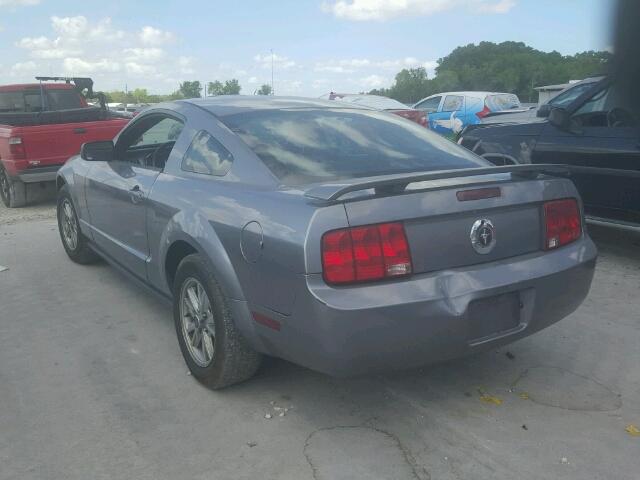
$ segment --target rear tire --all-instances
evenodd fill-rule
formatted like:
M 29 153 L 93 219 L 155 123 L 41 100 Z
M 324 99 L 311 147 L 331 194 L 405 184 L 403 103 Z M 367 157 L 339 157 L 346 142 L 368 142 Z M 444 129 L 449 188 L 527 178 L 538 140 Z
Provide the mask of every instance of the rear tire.
M 79 264 L 88 264 L 96 262 L 99 258 L 97 254 L 89 247 L 86 237 L 82 234 L 74 205 L 67 185 L 65 185 L 58 191 L 57 210 L 57 216 L 59 232 L 64 249 L 71 260 Z
M 21 207 L 26 205 L 26 186 L 22 181 L 15 179 L 11 179 L 2 165 L 0 163 L 0 198 L 6 207 L 11 208 Z
M 213 389 L 220 389 L 248 379 L 255 374 L 261 362 L 261 355 L 252 349 L 235 326 L 229 306 L 212 271 L 200 255 L 192 254 L 184 258 L 179 265 L 175 276 L 173 298 L 175 327 L 181 351 L 191 373 L 202 383 Z

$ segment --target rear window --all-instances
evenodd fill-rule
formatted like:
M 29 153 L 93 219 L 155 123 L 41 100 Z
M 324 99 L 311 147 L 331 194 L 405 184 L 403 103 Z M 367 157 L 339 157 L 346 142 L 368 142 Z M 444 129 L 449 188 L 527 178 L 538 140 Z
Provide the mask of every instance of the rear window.
M 52 89 L 47 91 L 49 102 L 49 110 L 62 110 L 82 108 L 83 106 L 79 94 L 74 90 L 58 90 Z
M 513 94 L 497 94 L 495 95 L 490 95 L 486 97 L 485 104 L 491 111 L 500 111 L 518 109 L 522 108 L 521 104 L 517 96 Z
M 421 126 L 397 116 L 373 111 L 342 109 L 293 109 L 282 110 L 254 111 L 226 116 L 221 119 L 227 126 L 242 138 L 281 182 L 286 185 L 300 185 L 331 180 L 410 172 L 479 167 L 489 164 L 463 148 Z
M 39 112 L 45 110 L 64 110 L 82 108 L 84 106 L 78 93 L 74 90 L 59 90 L 51 89 L 45 90 L 46 96 L 46 102 L 43 103 L 41 92 L 38 88 L 33 90 L 25 90 L 14 92 L 0 92 L 0 112 L 13 112 L 17 113 L 24 112 Z

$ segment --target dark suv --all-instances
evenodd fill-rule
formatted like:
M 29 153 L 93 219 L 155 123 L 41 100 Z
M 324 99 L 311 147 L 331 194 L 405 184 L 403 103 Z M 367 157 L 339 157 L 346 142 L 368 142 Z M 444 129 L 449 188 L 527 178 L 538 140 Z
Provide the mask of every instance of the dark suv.
M 591 222 L 611 224 L 640 230 L 640 112 L 631 111 L 626 102 L 617 92 L 613 78 L 607 77 L 599 81 L 565 106 L 552 108 L 547 119 L 535 119 L 526 123 L 503 123 L 469 126 L 461 134 L 458 143 L 480 155 L 497 165 L 537 163 L 558 163 L 570 165 L 573 179 L 584 201 L 586 214 Z

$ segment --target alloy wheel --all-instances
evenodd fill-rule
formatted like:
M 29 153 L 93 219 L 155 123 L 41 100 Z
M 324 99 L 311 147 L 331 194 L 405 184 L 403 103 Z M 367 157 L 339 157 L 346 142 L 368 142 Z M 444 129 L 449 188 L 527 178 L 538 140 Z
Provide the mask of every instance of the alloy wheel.
M 196 364 L 201 367 L 208 367 L 213 360 L 215 345 L 215 324 L 210 301 L 205 289 L 197 279 L 191 277 L 186 279 L 182 286 L 180 296 L 180 315 L 183 337 L 191 357 Z
M 78 226 L 74 210 L 69 200 L 65 198 L 62 203 L 61 208 L 62 217 L 61 222 L 62 232 L 65 243 L 69 250 L 74 251 L 76 250 L 78 243 L 78 234 L 79 236 Z

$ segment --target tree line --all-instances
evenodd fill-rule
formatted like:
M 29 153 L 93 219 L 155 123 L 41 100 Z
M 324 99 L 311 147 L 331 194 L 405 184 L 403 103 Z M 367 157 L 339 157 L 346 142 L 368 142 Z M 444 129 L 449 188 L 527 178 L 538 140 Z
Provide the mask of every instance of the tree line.
M 573 79 L 582 79 L 588 76 L 606 73 L 612 61 L 612 53 L 605 51 L 590 51 L 569 55 L 563 55 L 556 51 L 548 52 L 537 50 L 521 42 L 506 41 L 501 43 L 485 42 L 458 47 L 448 55 L 438 60 L 434 78 L 429 78 L 423 67 L 404 69 L 397 74 L 391 87 L 372 90 L 368 93 L 387 96 L 405 103 L 412 103 L 432 94 L 457 90 L 496 91 L 514 93 L 524 102 L 535 102 L 537 98 L 536 86 L 565 83 Z M 239 94 L 242 89 L 237 79 L 224 80 L 208 82 L 205 89 L 200 81 L 185 81 L 180 84 L 178 90 L 168 95 L 149 94 L 146 89 L 136 89 L 127 93 L 120 91 L 107 92 L 109 102 L 128 103 L 149 103 L 186 98 L 200 98 L 205 90 L 207 96 Z M 267 95 L 272 94 L 271 85 L 265 84 L 253 93 Z
M 139 88 L 127 92 L 121 91 L 115 91 L 105 92 L 108 103 L 126 103 L 130 104 L 145 103 L 156 103 L 180 99 L 193 98 L 198 98 L 202 97 L 203 87 L 200 81 L 185 81 L 179 84 L 179 89 L 170 94 L 166 95 L 149 94 L 147 89 Z M 216 80 L 207 84 L 206 93 L 207 96 L 227 95 L 236 95 L 241 93 L 241 87 L 237 79 L 231 79 L 223 82 Z M 258 95 L 271 95 L 272 91 L 271 85 L 263 84 L 255 93 Z
M 514 93 L 524 102 L 537 102 L 537 92 L 534 87 L 552 84 L 560 84 L 590 76 L 606 73 L 612 60 L 612 53 L 605 51 L 590 51 L 569 55 L 563 55 L 557 52 L 544 52 L 528 46 L 521 42 L 510 41 L 501 43 L 485 42 L 458 47 L 448 55 L 438 60 L 434 78 L 429 78 L 423 67 L 404 69 L 397 74 L 391 87 L 372 90 L 368 93 L 387 96 L 405 103 L 412 103 L 433 94 L 449 91 L 496 91 Z

